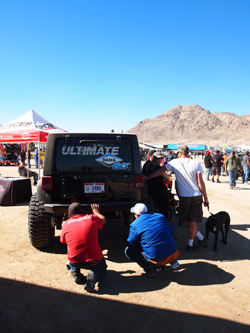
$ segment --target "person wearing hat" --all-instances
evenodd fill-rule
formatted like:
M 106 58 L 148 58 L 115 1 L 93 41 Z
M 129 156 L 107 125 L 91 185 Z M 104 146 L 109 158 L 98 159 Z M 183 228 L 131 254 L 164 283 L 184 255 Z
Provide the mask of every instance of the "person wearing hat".
M 130 212 L 134 214 L 135 220 L 130 225 L 129 235 L 127 241 L 128 245 L 125 250 L 125 255 L 131 260 L 137 262 L 137 264 L 143 268 L 147 277 L 152 278 L 161 271 L 164 266 L 168 263 L 170 263 L 174 270 L 179 267 L 179 262 L 176 260 L 180 253 L 177 249 L 177 246 L 173 237 L 175 233 L 175 229 L 162 214 L 154 213 L 149 213 L 146 205 L 142 203 L 139 203 L 132 207 Z
M 180 145 L 178 149 L 180 157 L 171 161 L 163 167 L 147 177 L 146 180 L 155 177 L 157 177 L 168 170 L 174 172 L 176 177 L 179 200 L 179 217 L 189 230 L 189 239 L 187 247 L 187 252 L 192 252 L 194 248 L 198 248 L 207 246 L 208 242 L 206 238 L 198 231 L 197 222 L 201 222 L 203 214 L 202 209 L 202 195 L 204 199 L 204 205 L 208 207 L 208 199 L 204 182 L 202 177 L 203 169 L 200 163 L 189 158 L 189 148 L 185 145 Z M 198 239 L 198 243 L 194 246 L 194 241 L 195 235 Z
M 83 277 L 80 273 L 81 268 L 92 270 L 87 274 L 84 289 L 90 292 L 94 292 L 95 284 L 105 274 L 107 266 L 104 257 L 103 257 L 101 248 L 98 241 L 98 230 L 101 230 L 106 222 L 106 218 L 100 213 L 98 204 L 92 204 L 91 207 L 93 214 L 89 215 L 85 215 L 80 203 L 74 202 L 68 207 L 68 213 L 70 218 L 63 223 L 60 241 L 67 244 L 67 256 L 69 261 L 67 265 L 68 268 L 71 272 L 71 276 L 75 283 L 80 283 Z
M 159 176 L 155 178 L 148 180 L 147 181 L 147 187 L 148 193 L 152 196 L 155 206 L 159 208 L 159 213 L 163 214 L 168 220 L 169 208 L 169 204 L 168 191 L 166 186 L 163 180 L 170 181 L 170 176 L 166 173 L 164 173 Z M 161 164 L 164 158 L 163 154 L 159 152 L 155 152 L 151 157 L 149 161 L 145 163 L 142 170 L 142 174 L 146 176 L 150 175 L 151 174 L 157 170 L 162 168 Z
M 216 151 L 212 159 L 213 160 L 212 173 L 212 182 L 214 182 L 214 177 L 217 176 L 216 182 L 219 183 L 221 183 L 219 179 L 219 177 L 221 174 L 221 167 L 223 164 L 224 160 L 219 150 L 216 150 Z
M 20 154 L 21 163 L 22 161 L 25 166 L 25 164 L 26 154 L 23 148 L 22 147 Z

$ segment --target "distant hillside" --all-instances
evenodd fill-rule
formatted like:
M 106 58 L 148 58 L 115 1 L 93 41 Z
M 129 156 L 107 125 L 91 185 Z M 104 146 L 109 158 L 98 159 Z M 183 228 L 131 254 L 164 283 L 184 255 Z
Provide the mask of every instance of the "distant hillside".
M 225 112 L 223 113 L 211 113 L 208 111 L 197 105 L 188 105 L 184 106 L 179 105 L 161 114 L 154 118 L 141 121 L 134 127 L 126 132 L 137 134 L 139 141 L 143 143 L 144 137 L 144 123 L 145 125 L 145 142 L 155 144 L 184 143 L 197 143 L 210 145 L 217 144 L 222 144 L 226 139 L 228 144 L 250 144 L 250 115 L 238 116 L 232 113 Z

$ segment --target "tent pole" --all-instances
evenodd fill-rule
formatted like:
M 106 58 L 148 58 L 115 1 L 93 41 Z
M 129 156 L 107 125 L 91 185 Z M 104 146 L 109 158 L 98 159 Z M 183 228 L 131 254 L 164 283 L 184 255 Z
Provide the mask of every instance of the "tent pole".
M 28 169 L 27 174 L 29 178 L 30 172 L 29 171 L 28 156 L 28 144 L 26 141 L 25 146 L 25 151 L 27 159 L 27 171 Z
M 40 129 L 39 131 L 39 135 L 38 150 L 38 177 L 40 181 Z

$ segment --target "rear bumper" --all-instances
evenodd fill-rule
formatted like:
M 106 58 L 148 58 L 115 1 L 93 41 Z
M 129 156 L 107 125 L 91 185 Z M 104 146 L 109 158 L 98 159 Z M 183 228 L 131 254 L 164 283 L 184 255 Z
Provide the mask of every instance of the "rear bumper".
M 139 202 L 135 201 L 131 201 L 129 202 L 125 202 L 113 203 L 115 202 L 107 203 L 99 203 L 100 213 L 110 212 L 123 211 L 130 211 L 130 208 L 134 206 L 134 205 Z M 49 213 L 50 213 L 58 215 L 63 214 L 67 214 L 68 212 L 68 208 L 70 204 L 44 204 L 44 208 L 48 214 Z M 81 203 L 81 205 L 84 211 L 84 213 L 92 213 L 91 205 L 89 204 L 90 203 L 86 204 Z

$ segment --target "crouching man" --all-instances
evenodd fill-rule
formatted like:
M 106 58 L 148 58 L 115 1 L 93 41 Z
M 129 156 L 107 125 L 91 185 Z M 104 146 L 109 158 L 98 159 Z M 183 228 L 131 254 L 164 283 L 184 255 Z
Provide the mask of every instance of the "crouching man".
M 140 203 L 132 207 L 131 210 L 135 217 L 135 221 L 131 223 L 130 227 L 129 236 L 127 240 L 128 244 L 125 250 L 125 255 L 144 269 L 147 277 L 152 278 L 162 270 L 166 263 L 170 263 L 174 270 L 179 266 L 179 262 L 176 260 L 180 253 L 177 249 L 177 246 L 173 237 L 175 230 L 173 227 L 162 214 L 154 213 L 149 213 L 146 205 Z
M 81 268 L 92 270 L 87 274 L 84 289 L 90 292 L 94 292 L 95 284 L 105 274 L 107 266 L 104 257 L 103 257 L 101 248 L 98 241 L 98 229 L 101 230 L 106 223 L 106 219 L 99 211 L 99 204 L 92 204 L 91 206 L 93 214 L 89 215 L 85 214 L 79 202 L 73 202 L 68 209 L 69 219 L 65 221 L 62 227 L 62 231 L 60 241 L 67 244 L 67 256 L 69 261 L 67 267 L 71 272 L 71 276 L 75 283 L 80 283 L 83 279 L 83 275 L 79 273 Z

